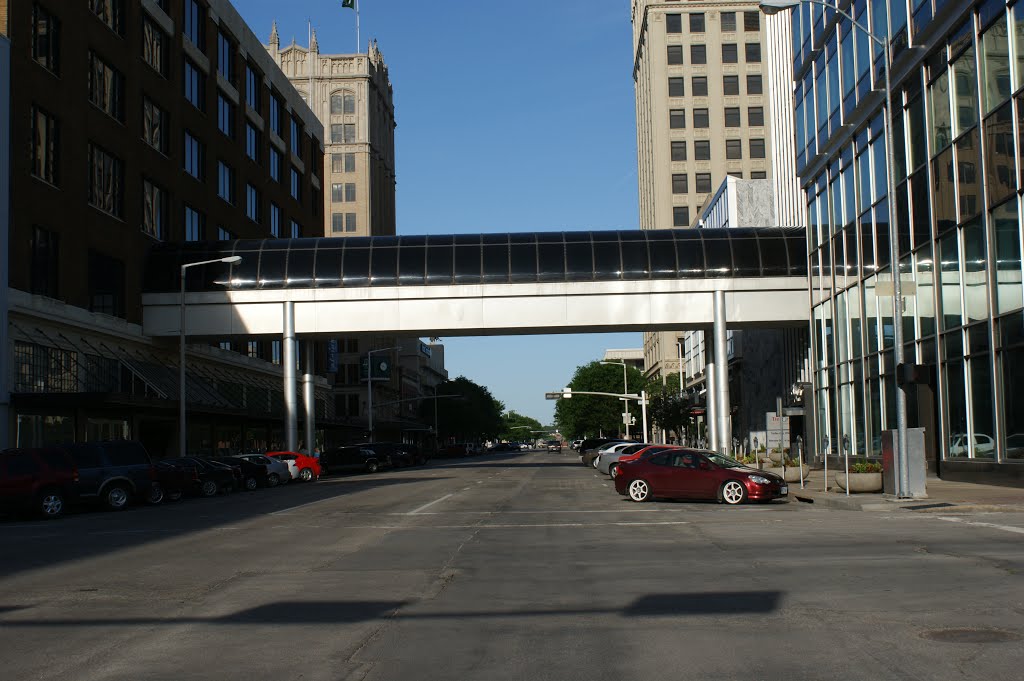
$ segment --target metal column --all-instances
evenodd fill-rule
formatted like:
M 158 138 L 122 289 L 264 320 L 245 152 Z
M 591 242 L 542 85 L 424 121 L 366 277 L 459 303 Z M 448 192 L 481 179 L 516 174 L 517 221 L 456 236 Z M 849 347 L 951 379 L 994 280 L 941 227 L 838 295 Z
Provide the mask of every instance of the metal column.
M 714 342 L 716 362 L 716 385 L 717 449 L 720 453 L 728 455 L 731 445 L 731 410 L 730 403 L 725 298 L 725 291 L 714 291 Z
M 10 421 L 10 396 L 8 383 L 11 373 L 8 363 L 12 354 L 8 342 L 8 304 L 9 230 L 10 136 L 10 42 L 0 35 L 0 449 L 15 445 L 9 433 Z
M 304 416 L 304 440 L 308 454 L 313 455 L 315 447 L 315 403 L 314 380 L 314 341 L 304 341 L 304 357 L 303 365 L 304 369 L 302 377 Z
M 297 451 L 298 444 L 297 403 L 296 377 L 297 378 L 295 329 L 294 322 L 294 302 L 288 301 L 283 304 L 283 334 L 282 353 L 283 375 L 283 397 L 285 412 L 285 428 L 286 450 L 291 451 Z
M 705 358 L 705 421 L 707 429 L 707 449 L 718 451 L 717 399 L 715 395 L 717 387 L 716 376 L 716 359 L 713 348 L 713 332 L 709 329 L 705 329 L 702 333 Z

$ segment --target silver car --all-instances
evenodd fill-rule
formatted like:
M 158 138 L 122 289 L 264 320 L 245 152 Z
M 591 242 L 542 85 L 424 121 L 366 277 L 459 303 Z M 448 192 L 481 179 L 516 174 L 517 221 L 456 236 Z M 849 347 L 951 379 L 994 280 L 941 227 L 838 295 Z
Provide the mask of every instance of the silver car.
M 238 456 L 251 462 L 267 466 L 268 472 L 268 486 L 273 487 L 290 482 L 293 476 L 290 474 L 288 462 L 265 456 L 256 454 L 247 454 Z
M 594 461 L 594 467 L 599 471 L 605 474 L 610 474 L 610 467 L 617 462 L 621 456 L 634 453 L 650 445 L 646 443 L 619 443 L 602 450 L 600 454 Z

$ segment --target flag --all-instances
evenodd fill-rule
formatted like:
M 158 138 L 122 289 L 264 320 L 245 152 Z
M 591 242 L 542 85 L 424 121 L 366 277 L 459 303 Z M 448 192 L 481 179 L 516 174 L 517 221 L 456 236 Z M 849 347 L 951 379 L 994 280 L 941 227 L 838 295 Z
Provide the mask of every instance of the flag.
M 355 0 L 342 0 L 342 7 L 345 8 L 350 8 L 355 9 Z

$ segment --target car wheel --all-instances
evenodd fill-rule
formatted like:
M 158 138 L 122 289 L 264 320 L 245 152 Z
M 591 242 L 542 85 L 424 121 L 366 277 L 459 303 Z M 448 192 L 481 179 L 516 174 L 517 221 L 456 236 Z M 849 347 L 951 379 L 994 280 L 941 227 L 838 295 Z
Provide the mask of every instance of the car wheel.
M 164 491 L 160 485 L 155 484 L 151 486 L 146 498 L 147 504 L 154 505 L 158 505 L 164 501 L 165 495 Z
M 732 505 L 737 505 L 742 503 L 746 500 L 747 494 L 746 489 L 743 484 L 735 480 L 729 480 L 722 487 L 720 494 L 721 499 L 727 504 Z
M 213 497 L 219 492 L 219 486 L 215 481 L 207 480 L 202 483 L 200 491 L 203 497 Z
M 268 477 L 268 487 L 277 487 L 280 483 L 280 476 L 276 473 L 271 473 Z
M 366 464 L 367 473 L 376 473 L 379 469 L 379 463 L 375 461 L 371 461 Z
M 175 502 L 180 501 L 184 493 L 180 490 L 174 490 L 166 493 L 166 498 L 168 501 Z
M 313 477 L 313 473 L 311 469 L 307 468 L 303 468 L 300 472 L 299 477 L 303 482 L 307 482 L 311 481 Z
M 257 479 L 253 476 L 250 476 L 245 479 L 244 484 L 246 491 L 253 491 L 257 489 L 258 485 Z
M 611 464 L 609 471 L 609 476 L 614 479 L 618 474 L 619 464 Z
M 128 505 L 130 497 L 129 490 L 123 484 L 117 483 L 106 488 L 102 496 L 103 503 L 108 510 L 115 511 L 124 510 Z
M 59 490 L 54 489 L 45 491 L 40 494 L 38 508 L 41 514 L 44 519 L 51 519 L 59 517 L 63 514 L 65 507 L 65 503 L 63 495 Z
M 651 499 L 651 492 L 649 484 L 644 480 L 638 479 L 633 481 L 629 484 L 628 491 L 630 498 L 636 502 L 645 502 Z

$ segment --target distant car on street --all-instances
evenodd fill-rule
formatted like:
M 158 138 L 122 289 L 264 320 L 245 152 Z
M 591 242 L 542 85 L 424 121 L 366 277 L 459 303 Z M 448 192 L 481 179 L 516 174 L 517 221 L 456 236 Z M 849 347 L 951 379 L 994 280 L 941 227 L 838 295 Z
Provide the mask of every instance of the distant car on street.
M 552 451 L 559 452 L 561 451 L 561 440 L 548 440 L 546 443 L 546 450 L 550 452 Z
M 294 462 L 297 473 L 297 479 L 306 482 L 312 481 L 321 476 L 321 469 L 319 463 L 316 458 L 296 452 L 284 451 L 278 451 L 276 452 L 267 452 L 266 456 L 286 461 Z

